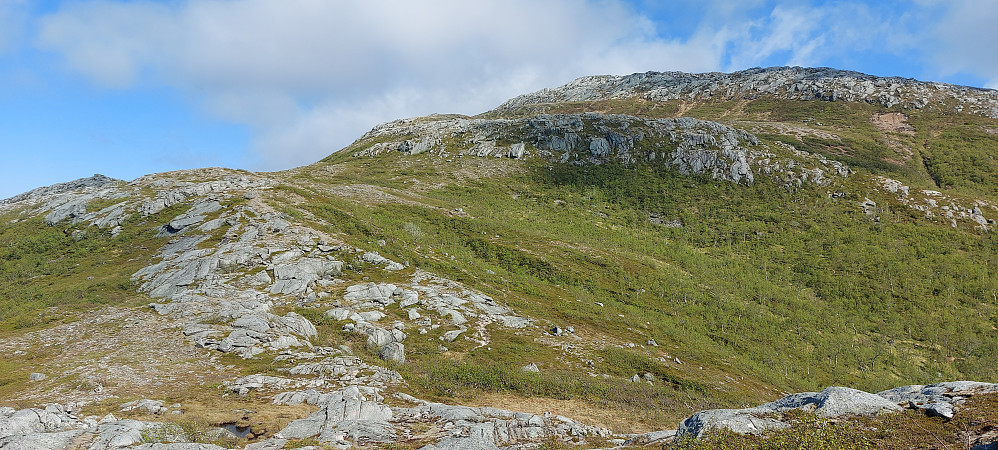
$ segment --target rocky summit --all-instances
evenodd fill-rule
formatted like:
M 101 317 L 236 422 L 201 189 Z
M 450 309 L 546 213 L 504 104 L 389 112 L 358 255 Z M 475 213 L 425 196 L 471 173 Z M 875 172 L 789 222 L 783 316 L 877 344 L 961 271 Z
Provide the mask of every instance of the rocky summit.
M 126 182 L 101 175 L 40 188 L 0 202 L 0 449 L 565 448 L 810 448 L 819 443 L 837 448 L 988 447 L 998 446 L 998 270 L 994 218 L 998 216 L 998 99 L 997 91 L 796 66 L 711 74 L 661 73 L 588 77 L 513 99 L 479 116 L 435 115 L 380 124 L 348 147 L 308 166 L 270 174 L 215 168 L 153 174 Z

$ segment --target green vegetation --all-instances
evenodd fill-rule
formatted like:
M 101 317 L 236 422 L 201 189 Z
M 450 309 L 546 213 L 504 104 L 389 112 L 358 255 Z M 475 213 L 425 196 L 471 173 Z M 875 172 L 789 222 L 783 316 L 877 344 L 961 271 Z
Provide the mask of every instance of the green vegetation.
M 65 223 L 54 226 L 46 226 L 40 216 L 12 223 L 15 215 L 7 215 L 0 219 L 0 274 L 0 333 L 13 330 L 24 330 L 63 320 L 74 320 L 74 312 L 106 305 L 135 306 L 140 299 L 130 278 L 134 272 L 150 263 L 155 249 L 162 244 L 149 224 L 159 216 L 143 220 L 134 215 L 126 221 L 121 234 L 113 238 L 108 232 L 81 224 L 78 228 Z M 160 214 L 165 215 L 177 212 L 171 209 Z
M 373 250 L 413 268 L 390 274 L 347 255 L 343 280 L 406 282 L 415 269 L 423 269 L 482 291 L 542 325 L 574 326 L 576 340 L 490 326 L 491 342 L 480 346 L 464 337 L 443 344 L 444 327 L 421 334 L 407 328 L 406 364 L 397 367 L 413 393 L 431 400 L 470 402 L 487 395 L 582 403 L 603 410 L 640 414 L 639 427 L 660 428 L 698 409 L 754 404 L 785 391 L 809 391 L 840 384 L 873 392 L 901 385 L 957 379 L 998 380 L 998 238 L 993 232 L 933 222 L 878 188 L 871 175 L 891 176 L 917 189 L 939 189 L 951 196 L 993 202 L 998 198 L 998 120 L 934 111 L 904 111 L 911 129 L 888 129 L 872 121 L 876 114 L 903 111 L 847 102 L 799 102 L 762 98 L 698 103 L 619 100 L 534 106 L 516 114 L 598 111 L 656 117 L 690 116 L 720 121 L 755 131 L 766 151 L 787 153 L 786 145 L 848 163 L 857 173 L 830 186 L 783 187 L 775 178 L 760 176 L 751 187 L 680 174 L 653 164 L 559 165 L 537 159 L 451 158 L 390 152 L 370 159 L 351 156 L 376 141 L 361 141 L 313 166 L 295 171 L 263 198 L 290 220 L 328 232 L 352 245 Z M 75 313 L 108 305 L 137 305 L 145 301 L 129 279 L 164 242 L 153 228 L 188 207 L 180 204 L 151 218 L 129 217 L 120 235 L 64 223 L 50 228 L 39 218 L 21 220 L 13 213 L 0 217 L 0 334 L 20 333 L 74 319 Z M 676 448 L 903 448 L 938 439 L 943 446 L 958 442 L 960 429 L 983 429 L 978 422 L 943 422 L 908 413 L 852 422 L 848 427 L 802 413 L 792 418 L 793 428 L 756 437 L 720 433 L 706 440 L 676 443 Z M 277 315 L 293 310 L 314 322 L 319 332 L 312 344 L 333 347 L 348 345 L 364 360 L 375 361 L 361 334 L 347 332 L 320 309 L 300 304 L 275 306 Z M 236 372 L 279 375 L 287 363 L 267 354 L 246 360 L 227 354 L 219 359 Z M 0 394 L 25 387 L 27 367 L 0 357 Z M 990 396 L 968 409 L 990 418 L 998 406 Z M 879 219 L 865 215 L 859 205 L 866 197 L 877 202 Z M 219 229 L 201 247 L 216 246 L 226 235 Z M 632 375 L 652 374 L 654 383 L 627 381 Z M 196 423 L 182 432 L 205 441 Z M 405 312 L 386 307 L 386 324 Z M 521 366 L 537 363 L 541 373 L 524 373 Z M 443 143 L 453 152 L 460 143 L 454 138 Z M 324 287 L 336 297 L 341 287 Z M 309 439 L 290 446 L 314 445 Z
M 842 140 L 762 135 L 764 143 L 783 140 L 799 148 L 852 162 L 860 174 L 832 187 L 783 188 L 766 178 L 749 187 L 676 174 L 650 165 L 563 166 L 526 162 L 520 175 L 466 180 L 446 175 L 470 170 L 468 160 L 444 163 L 428 154 L 403 159 L 413 173 L 434 169 L 444 181 L 440 188 L 418 191 L 418 204 L 366 203 L 312 194 L 304 209 L 359 245 L 384 238 L 388 255 L 459 281 L 470 283 L 526 313 L 633 342 L 654 338 L 682 358 L 738 376 L 748 375 L 783 390 L 813 390 L 836 383 L 874 391 L 899 385 L 958 378 L 991 380 L 998 376 L 998 343 L 992 335 L 998 313 L 997 243 L 993 234 L 934 225 L 872 188 L 863 173 L 882 173 L 917 185 L 931 179 L 923 172 L 886 161 L 892 156 L 872 137 L 877 131 L 869 121 L 875 106 L 820 102 L 803 104 L 771 101 L 745 107 L 738 120 L 774 116 L 837 132 Z M 352 182 L 397 189 L 406 179 L 391 171 L 403 156 L 388 154 L 376 165 L 345 158 L 337 167 L 338 173 L 348 173 Z M 482 376 L 521 394 L 538 388 L 520 386 L 513 373 Z M 879 222 L 870 221 L 856 205 L 865 196 L 873 199 L 884 209 Z M 439 379 L 460 381 L 466 374 L 459 364 L 440 369 Z M 664 228 L 647 220 L 652 215 L 683 222 L 683 228 Z M 827 196 L 832 189 L 848 193 L 841 199 Z M 469 216 L 446 213 L 460 206 Z
M 142 433 L 142 443 L 154 443 L 186 442 L 210 444 L 225 448 L 236 448 L 241 444 L 240 440 L 225 430 L 221 430 L 217 424 L 213 424 L 199 419 L 187 419 L 170 423 L 161 427 L 145 429 Z

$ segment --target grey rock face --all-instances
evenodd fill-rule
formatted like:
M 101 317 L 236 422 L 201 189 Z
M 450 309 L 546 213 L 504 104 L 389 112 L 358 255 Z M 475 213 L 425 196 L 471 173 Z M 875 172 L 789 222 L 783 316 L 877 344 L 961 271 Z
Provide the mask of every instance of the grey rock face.
M 293 421 L 275 436 L 284 439 L 301 439 L 316 437 L 323 442 L 338 443 L 361 440 L 377 442 L 388 442 L 394 438 L 394 428 L 389 422 L 393 416 L 392 409 L 380 402 L 384 400 L 373 390 L 351 386 L 331 395 L 322 409 L 304 419 Z
M 229 189 L 262 189 L 269 183 L 258 179 L 225 178 L 219 182 L 193 183 L 167 178 L 138 181 L 124 200 L 96 213 L 85 211 L 90 198 L 113 199 L 122 194 L 117 188 L 100 191 L 74 191 L 38 207 L 36 214 L 47 214 L 62 207 L 56 220 L 90 221 L 99 226 L 118 226 L 124 218 L 138 213 L 159 222 L 160 229 L 174 235 L 158 251 L 159 260 L 132 275 L 140 290 L 159 300 L 149 306 L 176 321 L 179 328 L 195 347 L 233 353 L 248 359 L 266 351 L 281 351 L 274 359 L 295 361 L 293 367 L 280 369 L 280 376 L 255 374 L 225 383 L 227 391 L 242 395 L 254 392 L 272 396 L 275 404 L 311 404 L 321 407 L 320 413 L 292 423 L 285 432 L 289 436 L 308 436 L 335 447 L 390 441 L 417 428 L 410 422 L 396 419 L 377 392 L 404 384 L 400 374 L 382 364 L 368 364 L 353 356 L 350 348 L 315 347 L 310 340 L 317 335 L 315 325 L 299 314 L 274 315 L 271 309 L 288 305 L 333 307 L 326 313 L 366 336 L 367 342 L 385 361 L 404 364 L 406 331 L 412 325 L 434 329 L 442 325 L 462 325 L 447 337 L 463 336 L 486 346 L 489 336 L 486 327 L 492 324 L 519 327 L 531 327 L 531 321 L 486 295 L 464 288 L 460 284 L 417 270 L 410 284 L 366 283 L 350 286 L 340 298 L 333 288 L 343 281 L 331 279 L 344 267 L 332 252 L 350 253 L 370 264 L 383 265 L 386 270 L 403 270 L 407 267 L 375 253 L 331 243 L 332 238 L 321 231 L 294 224 L 262 205 L 241 203 L 225 209 L 220 206 L 233 196 Z M 174 444 L 143 444 L 143 436 L 152 433 L 173 433 L 161 424 L 113 418 L 79 420 L 64 411 L 0 409 L 0 438 L 5 448 L 38 447 L 82 436 L 97 448 L 216 448 L 208 445 L 186 443 L 171 434 Z M 536 439 L 553 434 L 566 437 L 588 432 L 583 425 L 557 418 L 515 427 L 504 422 L 514 413 L 503 413 L 504 420 L 482 408 L 468 418 L 489 423 L 476 425 L 469 421 L 455 424 L 457 432 L 436 436 L 441 445 L 481 446 L 491 442 L 513 443 L 525 438 Z M 161 401 L 144 399 L 121 405 L 123 412 L 146 414 L 183 414 L 181 407 L 165 407 Z M 525 157 L 529 143 L 525 143 L 499 152 L 502 156 Z M 171 218 L 152 216 L 184 204 L 187 212 Z M 277 448 L 285 442 L 278 437 L 256 447 Z M 421 421 L 436 423 L 439 417 L 424 415 Z M 200 233 L 211 232 L 218 241 Z M 387 324 L 386 314 L 396 318 Z
M 245 395 L 254 390 L 266 388 L 274 389 L 279 388 L 283 388 L 293 384 L 293 380 L 290 379 L 257 374 L 242 377 L 232 382 L 227 384 L 227 389 L 240 395 Z
M 190 226 L 200 223 L 205 220 L 205 215 L 219 211 L 222 207 L 218 201 L 212 200 L 205 200 L 194 205 L 186 212 L 176 217 L 163 227 L 161 233 L 165 235 L 178 233 Z
M 440 139 L 457 140 L 460 154 L 471 156 L 489 156 L 497 140 L 513 138 L 524 141 L 512 146 L 505 156 L 520 158 L 525 156 L 520 145 L 532 144 L 537 155 L 550 161 L 577 165 L 616 162 L 633 164 L 641 161 L 673 168 L 686 175 L 707 175 L 715 179 L 751 184 L 759 173 L 778 175 L 791 184 L 809 182 L 822 185 L 827 184 L 829 175 L 846 176 L 851 172 L 843 164 L 793 150 L 792 157 L 780 156 L 760 148 L 758 139 L 750 133 L 717 123 L 689 118 L 667 119 L 647 119 L 623 115 L 605 115 L 596 113 L 562 115 L 540 115 L 526 119 L 505 119 L 425 118 L 421 120 L 402 120 L 380 125 L 363 136 L 360 140 L 398 139 L 402 136 L 428 136 Z M 371 155 L 390 150 L 390 146 L 375 144 L 356 155 Z M 446 151 L 442 149 L 436 154 L 443 155 Z
M 67 219 L 74 219 L 82 216 L 86 214 L 86 203 L 85 199 L 80 199 L 62 205 L 52 210 L 44 219 L 47 225 L 52 226 Z
M 316 281 L 323 278 L 340 274 L 344 264 L 339 261 L 332 261 L 321 258 L 301 258 L 294 262 L 278 265 L 274 268 L 275 282 L 268 291 L 275 294 L 297 294 L 302 293 Z
M 71 448 L 72 443 L 81 435 L 84 433 L 84 430 L 70 430 L 59 432 L 22 434 L 0 437 L 0 449 L 7 450 L 29 450 L 52 449 L 64 449 Z

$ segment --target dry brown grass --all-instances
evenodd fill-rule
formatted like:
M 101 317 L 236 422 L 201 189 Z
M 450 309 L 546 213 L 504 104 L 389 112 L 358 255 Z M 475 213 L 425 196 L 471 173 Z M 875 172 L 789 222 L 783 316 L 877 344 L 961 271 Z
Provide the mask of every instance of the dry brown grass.
M 218 363 L 216 356 L 205 350 L 197 349 L 179 333 L 174 322 L 145 308 L 128 308 L 112 307 L 81 315 L 77 321 L 0 339 L 0 363 L 6 362 L 18 366 L 25 378 L 28 371 L 46 374 L 46 379 L 28 384 L 26 380 L 4 386 L 2 392 L 3 404 L 30 406 L 47 402 L 80 402 L 93 403 L 112 398 L 156 398 L 177 393 L 203 390 L 231 377 L 233 371 Z

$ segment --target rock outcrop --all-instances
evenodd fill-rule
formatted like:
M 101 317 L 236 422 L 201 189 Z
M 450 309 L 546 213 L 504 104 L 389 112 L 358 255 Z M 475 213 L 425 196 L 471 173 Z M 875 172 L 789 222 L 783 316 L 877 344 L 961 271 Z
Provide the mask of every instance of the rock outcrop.
M 81 418 L 76 415 L 72 405 L 50 404 L 43 409 L 33 408 L 17 410 L 0 406 L 0 449 L 21 450 L 76 449 L 99 450 L 111 450 L 125 448 L 171 450 L 219 450 L 223 448 L 216 445 L 192 442 L 181 427 L 172 424 L 125 419 L 118 419 L 111 415 L 100 418 L 93 416 Z M 218 427 L 212 434 L 215 438 L 228 435 L 228 431 Z
M 868 416 L 900 411 L 906 408 L 924 410 L 927 414 L 948 419 L 953 417 L 955 411 L 971 396 L 998 392 L 998 384 L 962 381 L 927 385 L 917 385 L 900 387 L 875 394 L 844 387 L 830 387 L 816 393 L 812 392 L 792 394 L 776 401 L 747 409 L 722 409 L 701 411 L 682 421 L 675 436 L 699 438 L 713 431 L 724 429 L 741 434 L 760 434 L 768 430 L 789 428 L 790 424 L 782 420 L 782 414 L 795 410 L 813 413 L 820 417 L 833 418 L 856 416 Z
M 440 117 L 401 120 L 379 125 L 353 144 L 362 148 L 355 156 L 373 156 L 391 151 L 408 152 L 414 140 L 440 142 L 424 151 L 441 157 L 462 156 L 523 158 L 530 155 L 536 155 L 554 163 L 581 165 L 617 162 L 629 165 L 639 163 L 655 164 L 674 169 L 684 175 L 705 175 L 715 179 L 751 185 L 759 174 L 778 176 L 786 183 L 798 186 L 805 182 L 826 185 L 831 177 L 846 177 L 852 172 L 845 164 L 791 149 L 762 146 L 754 134 L 719 123 L 688 118 L 664 119 L 648 119 L 625 115 L 606 115 L 598 113 L 578 114 L 539 115 L 524 119 L 479 119 Z M 520 141 L 505 147 L 499 143 L 510 140 Z M 364 141 L 377 142 L 365 147 Z

